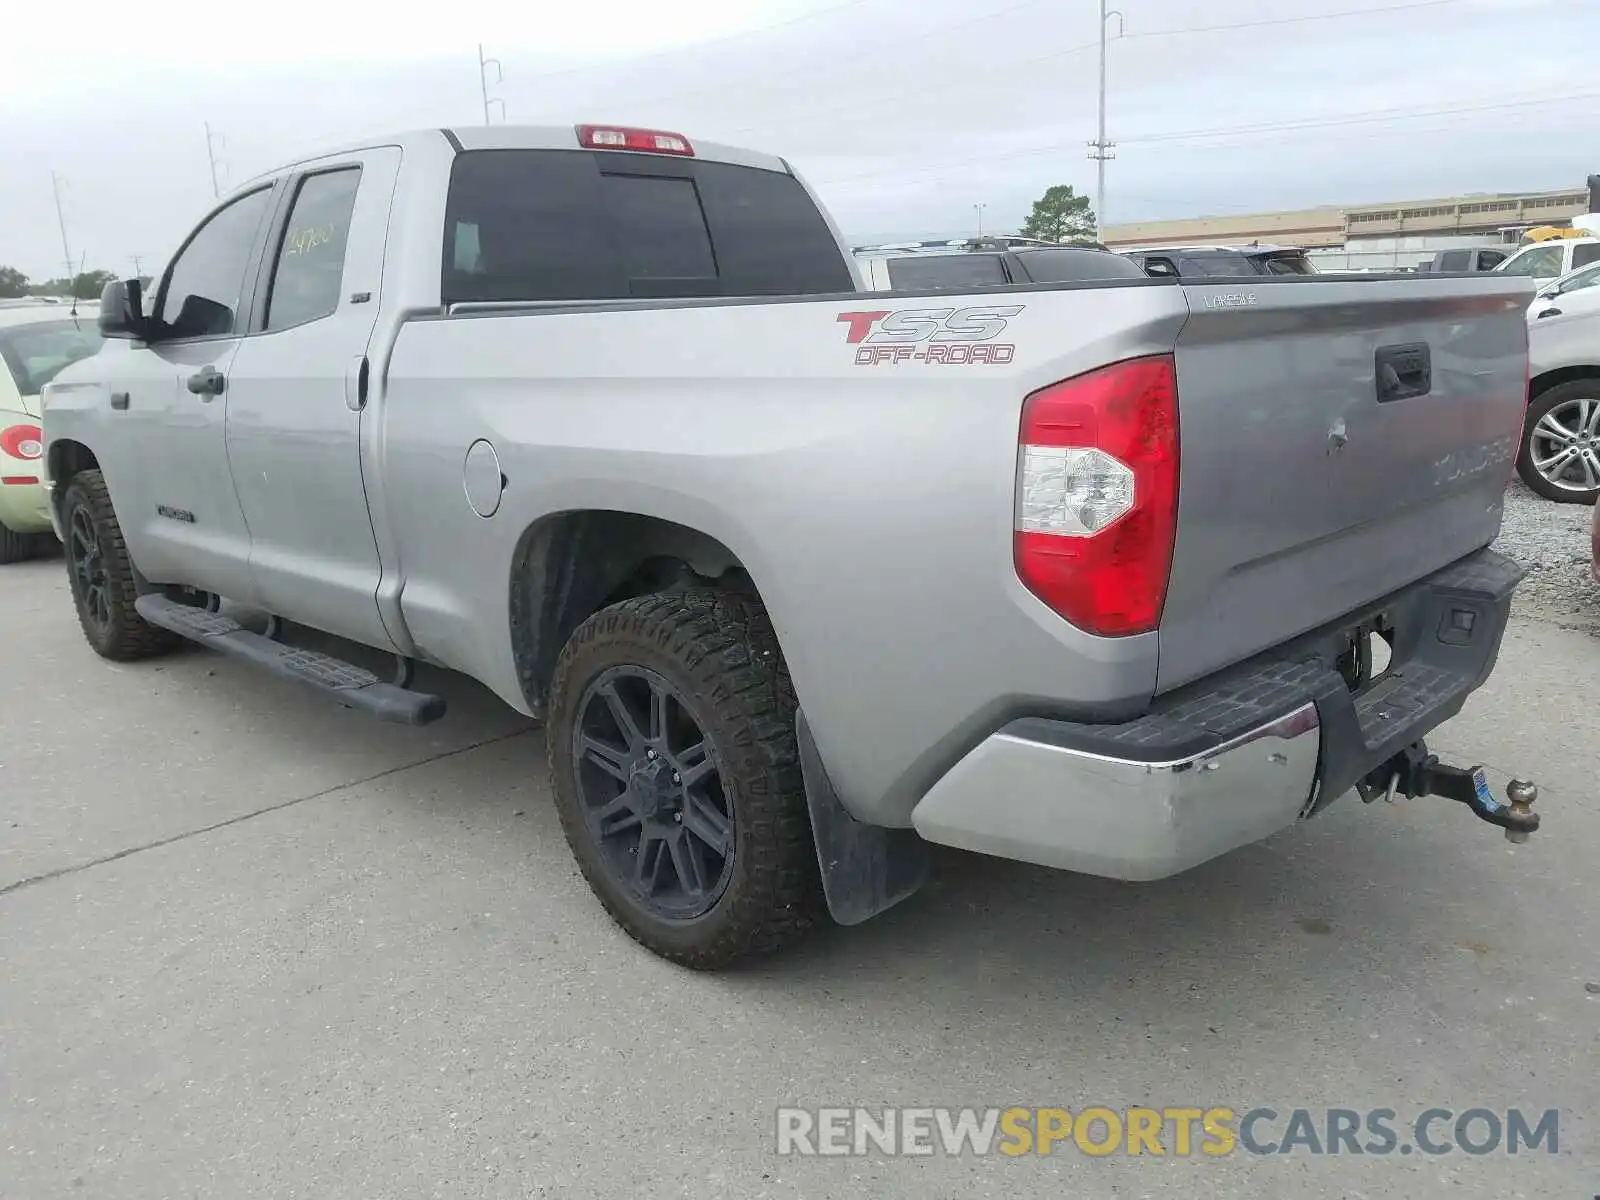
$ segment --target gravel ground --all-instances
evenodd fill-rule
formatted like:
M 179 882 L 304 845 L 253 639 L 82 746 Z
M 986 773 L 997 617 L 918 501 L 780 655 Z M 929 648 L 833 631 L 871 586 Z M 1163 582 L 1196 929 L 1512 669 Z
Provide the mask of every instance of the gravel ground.
M 1542 499 L 1517 480 L 1507 489 L 1502 531 L 1493 547 L 1525 564 L 1530 572 L 1516 591 L 1516 610 L 1520 615 L 1564 627 L 1600 633 L 1600 590 L 1589 576 L 1591 508 L 1584 505 L 1558 504 Z

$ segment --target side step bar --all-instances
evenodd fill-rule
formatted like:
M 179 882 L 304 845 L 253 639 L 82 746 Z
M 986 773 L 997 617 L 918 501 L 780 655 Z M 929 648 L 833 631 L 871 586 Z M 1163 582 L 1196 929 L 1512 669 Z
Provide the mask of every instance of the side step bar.
M 145 621 L 218 651 L 309 686 L 340 703 L 386 721 L 419 726 L 438 720 L 445 714 L 446 702 L 441 696 L 410 690 L 384 681 L 364 668 L 316 651 L 288 646 L 249 630 L 227 616 L 184 605 L 156 593 L 137 597 L 135 609 Z

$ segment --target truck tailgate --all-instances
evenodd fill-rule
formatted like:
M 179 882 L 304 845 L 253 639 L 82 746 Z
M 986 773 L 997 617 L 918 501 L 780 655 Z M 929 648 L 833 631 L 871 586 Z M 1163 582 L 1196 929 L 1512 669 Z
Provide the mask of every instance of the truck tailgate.
M 1183 287 L 1192 313 L 1176 345 L 1181 457 L 1178 526 L 1171 581 L 1160 630 L 1158 690 L 1166 691 L 1337 618 L 1484 546 L 1496 536 L 1526 402 L 1528 282 L 1510 277 L 1485 275 L 1474 278 L 1346 280 L 1328 276 Z

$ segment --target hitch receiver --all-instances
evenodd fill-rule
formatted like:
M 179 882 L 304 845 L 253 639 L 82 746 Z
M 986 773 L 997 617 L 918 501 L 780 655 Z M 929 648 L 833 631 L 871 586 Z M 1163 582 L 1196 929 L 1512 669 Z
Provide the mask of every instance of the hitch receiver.
M 1537 784 L 1513 779 L 1507 785 L 1507 802 L 1503 803 L 1495 798 L 1489 788 L 1481 765 L 1465 769 L 1445 764 L 1428 752 L 1424 742 L 1419 741 L 1401 751 L 1357 785 L 1362 798 L 1369 802 L 1381 794 L 1391 801 L 1397 793 L 1408 798 L 1437 795 L 1466 805 L 1482 820 L 1502 828 L 1508 841 L 1516 843 L 1526 842 L 1530 834 L 1540 827 L 1540 815 L 1531 810 L 1538 793 Z

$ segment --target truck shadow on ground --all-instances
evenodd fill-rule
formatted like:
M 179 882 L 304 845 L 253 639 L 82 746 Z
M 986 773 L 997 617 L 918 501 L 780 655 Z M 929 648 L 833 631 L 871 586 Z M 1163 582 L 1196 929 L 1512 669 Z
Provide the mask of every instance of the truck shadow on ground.
M 980 1011 L 985 1022 L 1016 1023 L 1039 1034 L 1075 1014 L 1089 1014 L 1136 1040 L 1290 1034 L 1310 1022 L 1351 1020 L 1346 998 L 1393 992 L 1412 1005 L 1418 976 L 1496 970 L 1497 937 L 1516 938 L 1526 922 L 1486 904 L 1482 894 L 1516 873 L 1486 848 L 1499 834 L 1447 809 L 1418 815 L 1359 802 L 1352 794 L 1313 821 L 1169 880 L 1130 885 L 935 847 L 930 883 L 894 910 L 852 929 L 829 925 L 781 956 L 702 978 L 711 992 L 779 1007 L 798 1023 L 883 1020 L 887 996 L 895 1017 L 956 1030 Z M 473 763 L 476 787 L 410 813 L 421 825 L 442 816 L 504 837 L 507 796 L 527 811 L 510 832 L 527 862 L 565 860 L 567 851 L 544 785 L 542 732 L 468 678 L 422 667 L 416 686 L 444 693 L 452 711 L 436 730 L 462 747 L 516 736 L 518 749 Z M 572 871 L 553 875 L 529 868 L 515 903 L 537 909 L 597 903 Z M 316 728 L 309 719 L 299 726 L 303 738 L 337 737 L 344 721 Z M 630 953 L 648 956 L 607 923 L 605 934 Z

